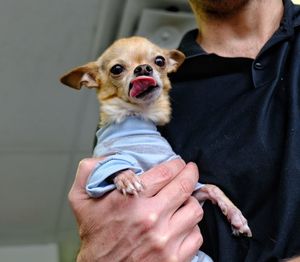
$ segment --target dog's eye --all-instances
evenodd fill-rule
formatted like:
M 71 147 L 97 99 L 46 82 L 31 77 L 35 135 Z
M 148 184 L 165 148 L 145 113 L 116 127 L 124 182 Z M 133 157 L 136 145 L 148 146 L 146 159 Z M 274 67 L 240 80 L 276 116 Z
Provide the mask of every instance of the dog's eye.
M 155 64 L 159 66 L 159 67 L 163 67 L 165 64 L 165 58 L 161 56 L 157 56 L 155 59 Z
M 124 70 L 124 67 L 122 65 L 118 64 L 117 64 L 113 66 L 110 71 L 112 74 L 117 75 L 121 74 Z

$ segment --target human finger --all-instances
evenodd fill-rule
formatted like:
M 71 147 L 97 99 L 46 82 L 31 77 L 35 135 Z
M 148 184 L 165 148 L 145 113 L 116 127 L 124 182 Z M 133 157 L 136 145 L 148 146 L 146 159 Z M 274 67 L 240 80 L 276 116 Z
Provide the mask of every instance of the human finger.
M 141 174 L 141 179 L 144 186 L 144 190 L 139 194 L 146 196 L 147 197 L 151 197 L 155 195 L 175 178 L 185 166 L 185 162 L 180 158 L 174 160 L 168 161 L 154 167 L 146 172 L 142 175 Z
M 198 180 L 198 170 L 197 166 L 193 163 L 188 163 L 182 171 L 168 184 L 162 189 L 160 191 L 155 197 L 158 204 L 163 208 L 165 212 L 169 213 L 171 211 L 176 211 L 191 195 L 194 190 L 196 184 Z
M 88 195 L 86 194 L 85 187 L 89 176 L 96 165 L 102 158 L 87 158 L 83 159 L 79 162 L 75 178 L 72 186 L 69 192 L 68 196 L 70 201 L 80 198 L 80 199 L 85 198 L 83 199 L 88 198 Z
M 190 232 L 185 238 L 182 242 L 178 250 L 178 261 L 191 261 L 198 252 L 203 243 L 203 238 L 198 225 L 195 225 L 191 231 Z
M 191 196 L 188 199 L 174 214 L 170 220 L 170 227 L 175 229 L 172 231 L 172 235 L 176 236 L 177 235 L 184 235 L 191 230 L 202 220 L 203 216 L 203 211 L 202 207 L 197 200 L 197 199 Z

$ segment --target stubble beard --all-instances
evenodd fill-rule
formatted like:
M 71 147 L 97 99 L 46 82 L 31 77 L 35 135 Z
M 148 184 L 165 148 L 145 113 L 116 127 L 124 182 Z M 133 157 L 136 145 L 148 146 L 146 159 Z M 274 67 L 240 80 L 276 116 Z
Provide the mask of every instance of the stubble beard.
M 234 14 L 244 8 L 251 0 L 189 0 L 193 6 L 197 10 L 210 16 L 223 17 L 229 16 Z

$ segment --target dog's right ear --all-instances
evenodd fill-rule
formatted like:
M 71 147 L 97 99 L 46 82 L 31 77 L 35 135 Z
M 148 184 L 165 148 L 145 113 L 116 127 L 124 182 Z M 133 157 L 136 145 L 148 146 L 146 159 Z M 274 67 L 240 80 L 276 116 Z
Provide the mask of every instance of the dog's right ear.
M 89 63 L 79 67 L 75 68 L 61 77 L 60 80 L 63 84 L 78 90 L 83 86 L 89 88 L 99 88 L 100 86 L 99 72 L 99 68 L 96 62 L 91 62 Z

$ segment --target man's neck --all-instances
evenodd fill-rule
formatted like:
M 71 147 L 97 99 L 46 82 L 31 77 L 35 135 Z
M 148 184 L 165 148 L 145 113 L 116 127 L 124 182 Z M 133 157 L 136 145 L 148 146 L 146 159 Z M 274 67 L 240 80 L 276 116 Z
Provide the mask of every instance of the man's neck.
M 199 31 L 197 41 L 206 52 L 211 53 L 215 53 L 221 56 L 228 57 L 244 57 L 255 58 L 263 46 L 278 28 L 284 12 L 284 7 L 281 0 L 252 0 L 245 7 L 237 12 L 233 15 L 229 16 L 218 17 L 210 14 L 198 13 L 197 20 Z

